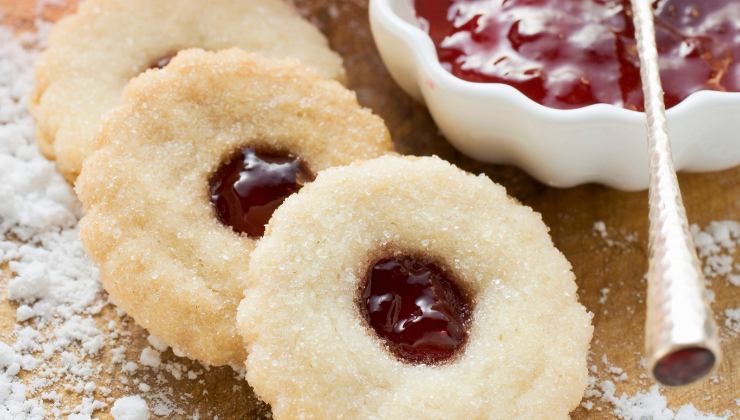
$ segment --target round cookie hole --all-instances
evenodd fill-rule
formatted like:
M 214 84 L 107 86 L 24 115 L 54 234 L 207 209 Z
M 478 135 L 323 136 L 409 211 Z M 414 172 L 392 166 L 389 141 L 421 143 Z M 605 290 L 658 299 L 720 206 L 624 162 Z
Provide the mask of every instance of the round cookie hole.
M 260 149 L 252 147 L 243 147 L 223 163 L 210 179 L 210 200 L 214 207 L 217 218 L 222 223 L 230 227 L 237 233 L 243 233 L 255 239 L 264 235 L 265 227 L 273 213 L 288 196 L 296 192 L 304 185 L 314 179 L 314 175 L 299 156 L 286 152 Z
M 401 254 L 374 260 L 367 270 L 358 301 L 360 311 L 369 326 L 399 360 L 412 364 L 444 364 L 454 359 L 461 351 L 467 340 L 472 307 L 471 302 L 450 273 L 434 260 L 416 255 Z

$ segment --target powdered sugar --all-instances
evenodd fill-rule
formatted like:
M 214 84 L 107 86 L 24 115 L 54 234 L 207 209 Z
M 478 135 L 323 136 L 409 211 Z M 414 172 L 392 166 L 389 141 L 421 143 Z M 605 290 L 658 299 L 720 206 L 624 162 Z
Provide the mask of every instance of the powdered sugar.
M 145 400 L 137 395 L 116 399 L 110 412 L 115 420 L 147 420 L 149 417 L 149 409 Z
M 166 351 L 169 347 L 165 342 L 158 338 L 153 335 L 149 335 L 147 339 L 148 343 L 156 350 L 160 352 L 162 352 Z
M 593 223 L 592 232 L 593 235 L 601 238 L 608 247 L 615 247 L 624 248 L 638 241 L 638 237 L 636 233 L 631 232 L 627 233 L 619 231 L 616 232 L 612 231 L 610 233 L 604 221 L 599 220 Z
M 37 52 L 33 47 L 42 43 L 44 38 L 29 34 L 16 37 L 0 26 L 0 234 L 0 279 L 10 278 L 7 291 L 17 303 L 13 315 L 17 322 L 11 335 L 0 338 L 0 418 L 50 418 L 101 415 L 126 398 L 116 398 L 123 394 L 137 394 L 135 404 L 143 401 L 152 415 L 185 416 L 182 400 L 188 395 L 176 393 L 163 384 L 171 378 L 201 382 L 207 370 L 191 367 L 185 362 L 172 361 L 166 345 L 155 337 L 148 337 L 151 357 L 156 350 L 159 358 L 158 370 L 139 361 L 142 354 L 140 343 L 133 344 L 129 333 L 131 320 L 116 314 L 99 286 L 95 269 L 82 252 L 75 227 L 80 214 L 79 206 L 69 187 L 57 174 L 52 164 L 40 156 L 35 145 L 33 127 L 25 106 L 25 97 L 31 86 L 31 68 Z M 593 405 L 593 401 L 607 402 L 623 418 L 645 412 L 657 419 L 669 412 L 676 418 L 705 418 L 691 404 L 672 410 L 658 387 L 631 395 L 617 392 L 624 382 L 617 380 L 623 372 L 619 366 L 608 364 L 604 380 L 594 380 L 601 397 L 583 403 Z M 731 254 L 726 238 L 731 238 L 733 222 L 721 222 L 718 227 L 694 230 L 709 234 L 711 241 L 703 236 L 696 243 L 704 258 L 712 258 L 710 274 L 725 278 L 732 284 L 740 286 L 739 267 L 726 257 Z M 604 227 L 594 231 L 612 245 L 633 242 L 633 237 Z M 717 310 L 723 330 L 730 331 L 729 322 L 737 322 L 736 312 Z M 619 288 L 611 287 L 611 294 L 603 291 L 603 304 L 611 302 Z M 40 21 L 38 25 L 43 34 L 49 25 Z M 244 392 L 238 387 L 234 395 L 243 398 Z M 636 381 L 634 374 L 625 380 Z
M 63 415 L 57 394 L 45 391 L 63 375 L 69 376 L 69 387 L 80 392 L 84 398 L 65 413 L 89 415 L 103 404 L 93 398 L 94 388 L 86 385 L 94 370 L 86 358 L 99 352 L 103 339 L 90 316 L 102 309 L 103 303 L 94 267 L 88 261 L 77 238 L 75 225 L 80 213 L 80 208 L 70 188 L 55 171 L 54 166 L 39 155 L 34 143 L 32 122 L 26 109 L 25 98 L 32 82 L 30 69 L 36 54 L 30 47 L 38 44 L 38 39 L 30 33 L 17 38 L 6 28 L 0 27 L 0 232 L 0 264 L 5 263 L 12 274 L 7 290 L 8 298 L 20 303 L 15 316 L 22 324 L 16 325 L 13 334 L 15 343 L 1 347 L 4 370 L 0 374 L 0 405 L 3 415 L 15 418 L 37 418 Z M 38 372 L 30 382 L 22 380 L 21 370 Z
M 717 414 L 705 413 L 692 404 L 686 404 L 676 408 L 670 406 L 666 397 L 669 391 L 656 385 L 652 385 L 647 375 L 645 358 L 640 359 L 640 369 L 644 373 L 627 377 L 622 375 L 626 370 L 611 363 L 606 355 L 602 355 L 591 367 L 589 383 L 582 406 L 587 410 L 603 411 L 607 406 L 618 418 L 629 419 L 668 419 L 695 420 L 724 419 L 731 418 L 733 413 L 729 411 Z M 726 280 L 731 286 L 737 286 L 740 266 L 736 261 L 736 254 L 740 237 L 740 223 L 732 220 L 710 222 L 704 229 L 697 225 L 690 227 L 703 265 L 708 287 L 716 287 Z M 736 303 L 732 297 L 735 289 L 730 288 L 730 294 L 717 294 L 713 304 L 722 335 L 725 340 L 736 340 L 740 332 L 740 308 L 727 308 L 726 305 Z M 637 235 L 632 234 L 624 235 L 617 231 L 608 227 L 604 222 L 596 221 L 592 229 L 592 235 L 598 238 L 609 248 L 625 248 L 629 243 L 634 242 Z M 604 306 L 600 315 L 608 315 L 606 308 L 612 293 L 619 293 L 622 289 L 608 284 L 599 291 L 598 304 Z M 714 376 L 707 386 L 726 386 L 719 376 Z M 636 302 L 641 302 L 644 290 L 640 288 L 633 291 Z M 631 389 L 631 394 L 622 390 Z
M 674 411 L 668 405 L 667 399 L 661 392 L 661 388 L 657 385 L 651 385 L 647 391 L 639 391 L 632 395 L 618 392 L 616 382 L 610 379 L 600 380 L 595 376 L 590 376 L 588 387 L 585 393 L 585 400 L 581 405 L 588 410 L 601 410 L 601 407 L 596 407 L 594 400 L 598 400 L 611 406 L 615 416 L 621 419 L 632 420 L 642 419 L 659 420 L 726 420 L 731 418 L 732 414 L 729 410 L 720 415 L 701 412 L 691 403 L 683 405 Z M 592 368 L 592 373 L 598 370 Z
M 139 359 L 140 363 L 146 366 L 157 368 L 160 366 L 161 362 L 160 353 L 152 348 L 150 347 L 145 347 L 142 352 Z
M 711 222 L 703 231 L 698 225 L 692 225 L 691 230 L 693 237 L 699 256 L 704 259 L 704 272 L 707 277 L 712 278 L 720 276 L 727 276 L 730 283 L 734 285 L 739 285 L 740 269 L 740 264 L 736 263 L 733 258 L 733 254 L 740 242 L 740 222 L 732 220 Z
M 32 83 L 32 66 L 49 26 L 46 22 L 37 21 L 38 32 L 16 36 L 0 25 L 0 276 L 8 277 L 7 298 L 17 304 L 15 315 L 16 324 L 11 333 L 0 341 L 0 418 L 27 419 L 55 418 L 88 419 L 113 401 L 111 388 L 117 387 L 119 393 L 129 388 L 101 378 L 101 373 L 112 374 L 116 365 L 121 366 L 119 380 L 123 383 L 132 372 L 125 349 L 130 339 L 121 326 L 130 322 L 126 318 L 104 324 L 100 315 L 110 307 L 98 281 L 97 270 L 87 258 L 79 240 L 76 225 L 81 213 L 80 206 L 69 186 L 55 170 L 54 165 L 41 156 L 35 144 L 33 124 L 26 108 L 26 98 Z M 151 397 L 160 413 L 183 413 L 172 400 L 168 389 L 161 389 Z M 122 418 L 142 418 L 141 399 L 136 400 L 121 399 L 123 406 L 132 409 L 135 416 Z M 134 386 L 150 387 L 136 378 Z M 108 356 L 113 363 L 101 363 Z M 150 376 L 153 381 L 160 382 L 158 376 Z M 153 340 L 160 349 L 163 343 Z M 60 391 L 72 396 L 63 398 Z
M 729 309 L 725 310 L 724 314 L 725 316 L 725 325 L 732 335 L 740 334 L 740 307 Z
M 740 263 L 736 262 L 735 255 L 740 244 L 740 222 L 733 220 L 713 221 L 703 229 L 696 225 L 691 225 L 691 230 L 697 248 L 697 252 L 704 262 L 704 272 L 709 280 L 726 278 L 728 283 L 733 286 L 740 286 Z M 717 311 L 720 325 L 725 327 L 722 331 L 724 337 L 737 337 L 740 333 L 740 306 Z
M 687 404 L 681 407 L 675 412 L 668 407 L 666 398 L 661 394 L 658 386 L 654 385 L 646 392 L 639 392 L 631 396 L 624 394 L 617 396 L 614 384 L 608 381 L 604 381 L 601 386 L 604 392 L 603 398 L 610 402 L 615 408 L 614 412 L 619 418 L 628 419 L 677 420 L 718 420 L 730 418 L 730 413 L 719 416 L 712 414 L 706 414 L 699 411 L 691 404 Z

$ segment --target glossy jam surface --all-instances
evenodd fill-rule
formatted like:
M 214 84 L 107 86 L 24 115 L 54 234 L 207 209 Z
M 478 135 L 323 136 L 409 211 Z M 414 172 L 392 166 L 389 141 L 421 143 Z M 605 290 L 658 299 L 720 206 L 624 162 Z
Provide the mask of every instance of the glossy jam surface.
M 149 66 L 149 69 L 161 69 L 167 66 L 170 62 L 177 54 L 177 52 L 171 52 L 157 59 L 152 61 Z
M 413 257 L 402 256 L 382 259 L 373 264 L 367 272 L 367 281 L 361 295 L 360 306 L 369 324 L 395 355 L 406 362 L 417 364 L 427 364 L 440 363 L 450 359 L 465 343 L 467 336 L 466 326 L 470 311 L 470 304 L 455 284 L 440 267 L 433 263 Z
M 537 102 L 553 108 L 570 109 L 597 103 L 607 103 L 638 110 L 643 110 L 643 98 L 629 0 L 413 0 L 420 24 L 430 35 L 437 48 L 438 57 L 444 67 L 459 78 L 474 82 L 499 82 L 513 86 Z M 666 105 L 673 106 L 697 90 L 740 91 L 740 0 L 661 0 L 654 2 L 657 40 Z
M 676 386 L 686 385 L 695 381 L 706 375 L 712 368 L 715 362 L 715 355 L 710 351 L 700 347 L 690 347 L 669 354 L 660 359 L 656 364 L 654 368 L 654 375 L 660 382 L 667 385 Z
M 226 225 L 231 226 L 236 233 L 245 233 L 251 237 L 259 237 L 263 235 L 265 227 L 275 210 L 288 196 L 296 192 L 306 183 L 313 179 L 313 175 L 299 157 L 287 154 L 261 152 L 250 147 L 243 149 L 221 167 L 212 178 L 210 184 L 211 201 L 214 205 L 219 220 Z

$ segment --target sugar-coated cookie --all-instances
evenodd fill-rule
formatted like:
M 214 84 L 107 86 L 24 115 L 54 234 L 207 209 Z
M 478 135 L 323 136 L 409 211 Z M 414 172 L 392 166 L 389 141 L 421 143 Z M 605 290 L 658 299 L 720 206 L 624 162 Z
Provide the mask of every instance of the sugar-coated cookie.
M 164 70 L 145 73 L 133 80 L 123 92 L 121 104 L 104 118 L 98 140 L 100 148 L 85 163 L 76 187 L 87 212 L 81 223 L 81 237 L 92 258 L 100 265 L 102 281 L 112 300 L 149 331 L 192 358 L 211 364 L 243 363 L 246 354 L 235 324 L 236 308 L 242 297 L 250 254 L 264 226 L 275 207 L 320 170 L 360 159 L 376 157 L 393 149 L 383 120 L 359 106 L 353 93 L 334 80 L 326 79 L 295 60 L 273 59 L 232 49 L 216 53 L 197 50 L 181 51 Z
M 291 197 L 276 211 L 254 253 L 248 273 L 245 297 L 239 308 L 238 327 L 247 344 L 247 379 L 260 397 L 270 404 L 277 419 L 300 418 L 464 419 L 485 418 L 568 419 L 568 413 L 578 405 L 587 382 L 587 356 L 592 329 L 589 313 L 577 301 L 576 284 L 568 262 L 553 245 L 540 215 L 507 196 L 505 190 L 484 176 L 473 176 L 437 158 L 388 156 L 323 171 L 316 180 Z
M 70 181 L 74 181 L 84 160 L 93 150 L 93 141 L 103 115 L 120 101 L 121 91 L 131 79 L 147 69 L 161 67 L 179 50 L 193 47 L 214 50 L 236 47 L 274 57 L 293 57 L 315 68 L 321 75 L 342 81 L 345 76 L 340 57 L 329 49 L 326 40 L 318 30 L 299 16 L 293 8 L 283 0 L 85 0 L 75 14 L 62 19 L 53 29 L 49 41 L 49 47 L 37 64 L 35 89 L 30 98 L 30 108 L 36 122 L 39 147 L 48 158 L 55 159 L 62 174 Z

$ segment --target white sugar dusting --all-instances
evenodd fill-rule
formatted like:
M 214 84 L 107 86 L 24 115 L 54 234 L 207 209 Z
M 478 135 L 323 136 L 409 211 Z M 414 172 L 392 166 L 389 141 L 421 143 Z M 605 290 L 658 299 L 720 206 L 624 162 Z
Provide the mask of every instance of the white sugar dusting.
M 99 283 L 96 270 L 86 256 L 78 239 L 76 225 L 82 211 L 71 189 L 36 149 L 33 125 L 26 106 L 26 97 L 32 86 L 32 67 L 50 25 L 39 19 L 36 24 L 39 33 L 15 34 L 0 25 L 0 278 L 7 279 L 7 299 L 13 302 L 16 311 L 2 315 L 13 321 L 12 332 L 0 337 L 0 419 L 91 418 L 108 412 L 116 419 L 147 419 L 151 416 L 183 417 L 187 414 L 178 403 L 187 400 L 188 395 L 174 395 L 173 390 L 162 385 L 167 375 L 178 380 L 202 381 L 205 369 L 194 369 L 176 361 L 167 360 L 168 345 L 151 335 L 144 350 L 127 353 L 132 344 L 131 334 L 126 327 L 131 321 L 123 314 L 113 315 L 114 320 L 103 321 L 102 314 L 114 311 Z M 714 415 L 702 413 L 689 403 L 673 411 L 657 385 L 631 395 L 617 393 L 618 384 L 640 378 L 629 378 L 623 368 L 612 365 L 604 355 L 602 370 L 593 365 L 591 381 L 582 407 L 600 411 L 596 403 L 608 404 L 616 416 L 626 419 L 727 419 L 731 414 Z M 705 273 L 709 279 L 725 278 L 731 285 L 740 286 L 740 266 L 733 257 L 740 237 L 740 224 L 736 221 L 711 222 L 705 229 L 691 226 L 699 254 L 705 263 Z M 740 310 L 740 306 L 719 312 L 724 318 L 720 324 L 726 334 L 740 335 Z M 634 242 L 637 237 L 614 238 L 602 221 L 594 224 L 594 235 L 601 237 L 609 247 Z M 608 303 L 610 288 L 601 290 L 600 304 Z M 39 1 L 39 12 L 46 4 L 61 5 L 61 0 Z M 606 376 L 599 380 L 597 372 Z M 740 397 L 734 403 L 740 407 Z
M 726 420 L 732 418 L 732 412 L 728 410 L 721 414 L 705 413 L 699 410 L 691 403 L 683 405 L 674 410 L 669 407 L 667 399 L 663 394 L 664 389 L 657 385 L 647 386 L 646 375 L 642 374 L 638 380 L 641 387 L 646 386 L 647 390 L 641 391 L 639 390 L 632 395 L 618 391 L 619 383 L 625 382 L 629 379 L 623 369 L 609 363 L 608 358 L 604 354 L 600 360 L 606 369 L 600 370 L 596 364 L 591 366 L 588 386 L 584 395 L 584 400 L 580 405 L 587 410 L 599 412 L 603 411 L 603 406 L 609 406 L 613 415 L 620 419 L 633 420 L 649 419 L 654 420 Z M 645 360 L 641 359 L 641 369 L 645 369 Z M 604 379 L 599 379 L 599 373 L 603 373 Z
M 87 385 L 97 372 L 88 358 L 99 353 L 104 339 L 91 317 L 104 307 L 95 270 L 86 257 L 78 240 L 75 225 L 81 211 L 70 188 L 54 170 L 54 166 L 39 155 L 34 142 L 33 125 L 26 109 L 25 98 L 31 87 L 32 79 L 30 70 L 37 53 L 32 48 L 40 43 L 34 34 L 26 34 L 16 37 L 6 28 L 0 27 L 0 234 L 0 262 L 11 273 L 7 287 L 7 298 L 19 304 L 15 316 L 19 323 L 14 326 L 12 341 L 3 343 L 0 348 L 3 370 L 0 375 L 0 418 L 31 418 L 58 417 L 65 414 L 87 416 L 106 405 L 94 397 L 95 385 Z M 48 389 L 60 381 L 63 375 L 70 389 L 81 395 L 81 401 L 73 407 L 63 407 L 60 395 Z
M 732 335 L 736 335 L 740 334 L 740 307 L 732 309 L 727 309 L 724 313 L 726 318 L 725 321 L 725 325 Z
M 735 418 L 731 409 L 719 414 L 704 413 L 691 403 L 683 405 L 675 409 L 670 407 L 664 394 L 667 390 L 650 382 L 646 370 L 646 359 L 641 356 L 639 369 L 643 372 L 636 378 L 628 377 L 624 369 L 611 363 L 605 354 L 599 360 L 601 365 L 591 364 L 589 382 L 581 407 L 587 410 L 602 411 L 608 406 L 615 416 L 622 419 L 681 420 L 711 420 Z M 732 286 L 740 286 L 740 265 L 736 261 L 736 254 L 740 240 L 740 223 L 732 220 L 710 222 L 704 229 L 697 225 L 692 225 L 691 230 L 698 254 L 702 261 L 708 287 L 726 280 Z M 604 221 L 596 221 L 592 228 L 592 235 L 598 238 L 609 248 L 624 248 L 637 241 L 637 235 L 633 233 L 616 233 L 609 229 Z M 721 329 L 721 335 L 727 339 L 736 339 L 740 334 L 740 308 L 720 308 L 717 301 L 713 304 Z M 605 287 L 600 290 L 598 304 L 606 305 L 613 288 Z M 619 391 L 620 386 L 635 385 L 639 386 L 639 390 L 632 395 Z M 726 386 L 720 383 L 720 378 L 716 375 L 708 381 L 713 385 Z M 740 399 L 735 399 L 734 403 L 740 407 Z M 635 296 L 639 298 L 641 291 L 635 291 Z M 714 293 L 710 292 L 710 296 L 714 302 Z M 602 314 L 608 314 L 607 310 L 603 309 Z
M 201 368 L 191 369 L 178 362 L 161 360 L 161 352 L 167 351 L 167 345 L 155 337 L 150 337 L 140 365 L 135 354 L 127 355 L 127 348 L 132 346 L 130 319 L 113 309 L 99 283 L 97 270 L 86 256 L 78 237 L 77 223 L 81 215 L 81 208 L 70 187 L 55 170 L 54 165 L 41 156 L 35 144 L 34 127 L 27 109 L 26 97 L 33 83 L 32 67 L 51 25 L 38 18 L 36 24 L 37 32 L 16 35 L 8 28 L 0 26 L 0 279 L 7 280 L 6 295 L 15 311 L 3 315 L 11 324 L 0 338 L 0 419 L 32 419 L 53 418 L 90 419 L 107 410 L 117 419 L 146 419 L 150 414 L 162 416 L 182 416 L 186 414 L 177 401 L 188 401 L 189 395 L 174 395 L 173 389 L 164 385 L 167 377 L 198 379 L 204 372 Z M 59 0 L 38 2 L 37 13 L 41 13 L 46 5 L 62 5 Z M 145 399 L 139 396 L 115 398 L 127 392 L 146 392 Z
M 608 247 L 616 247 L 625 248 L 632 244 L 636 243 L 639 239 L 637 233 L 610 232 L 607 228 L 605 222 L 600 220 L 593 223 L 592 234 L 597 237 L 601 238 Z
M 142 350 L 139 361 L 143 365 L 155 368 L 159 367 L 161 363 L 160 353 L 152 348 L 151 347 L 147 347 Z
M 703 231 L 698 225 L 692 225 L 691 230 L 698 254 L 704 261 L 704 274 L 710 278 L 715 278 L 721 276 L 726 276 L 731 284 L 736 286 L 740 286 L 740 263 L 736 263 L 733 256 L 740 242 L 740 222 L 732 220 L 711 222 Z
M 728 410 L 720 415 L 701 412 L 691 403 L 683 405 L 674 411 L 668 405 L 667 399 L 661 392 L 662 388 L 657 385 L 650 386 L 647 391 L 639 391 L 632 395 L 618 392 L 616 383 L 610 379 L 601 381 L 592 375 L 589 379 L 589 385 L 585 394 L 586 400 L 580 405 L 588 410 L 601 411 L 601 407 L 596 406 L 594 400 L 598 400 L 612 407 L 612 413 L 620 419 L 633 420 L 649 419 L 654 420 L 726 420 L 732 418 L 732 413 Z
M 725 278 L 730 285 L 736 287 L 740 286 L 740 264 L 736 260 L 735 256 L 740 245 L 740 222 L 733 220 L 711 222 L 706 228 L 702 229 L 697 225 L 692 225 L 691 230 L 698 254 L 704 263 L 704 273 L 709 281 L 716 281 Z M 722 332 L 725 339 L 740 336 L 740 306 L 733 308 L 728 308 L 718 311 L 720 325 L 725 327 Z
M 111 410 L 111 414 L 115 420 L 147 420 L 149 417 L 149 409 L 146 401 L 137 395 L 119 398 L 115 401 Z

